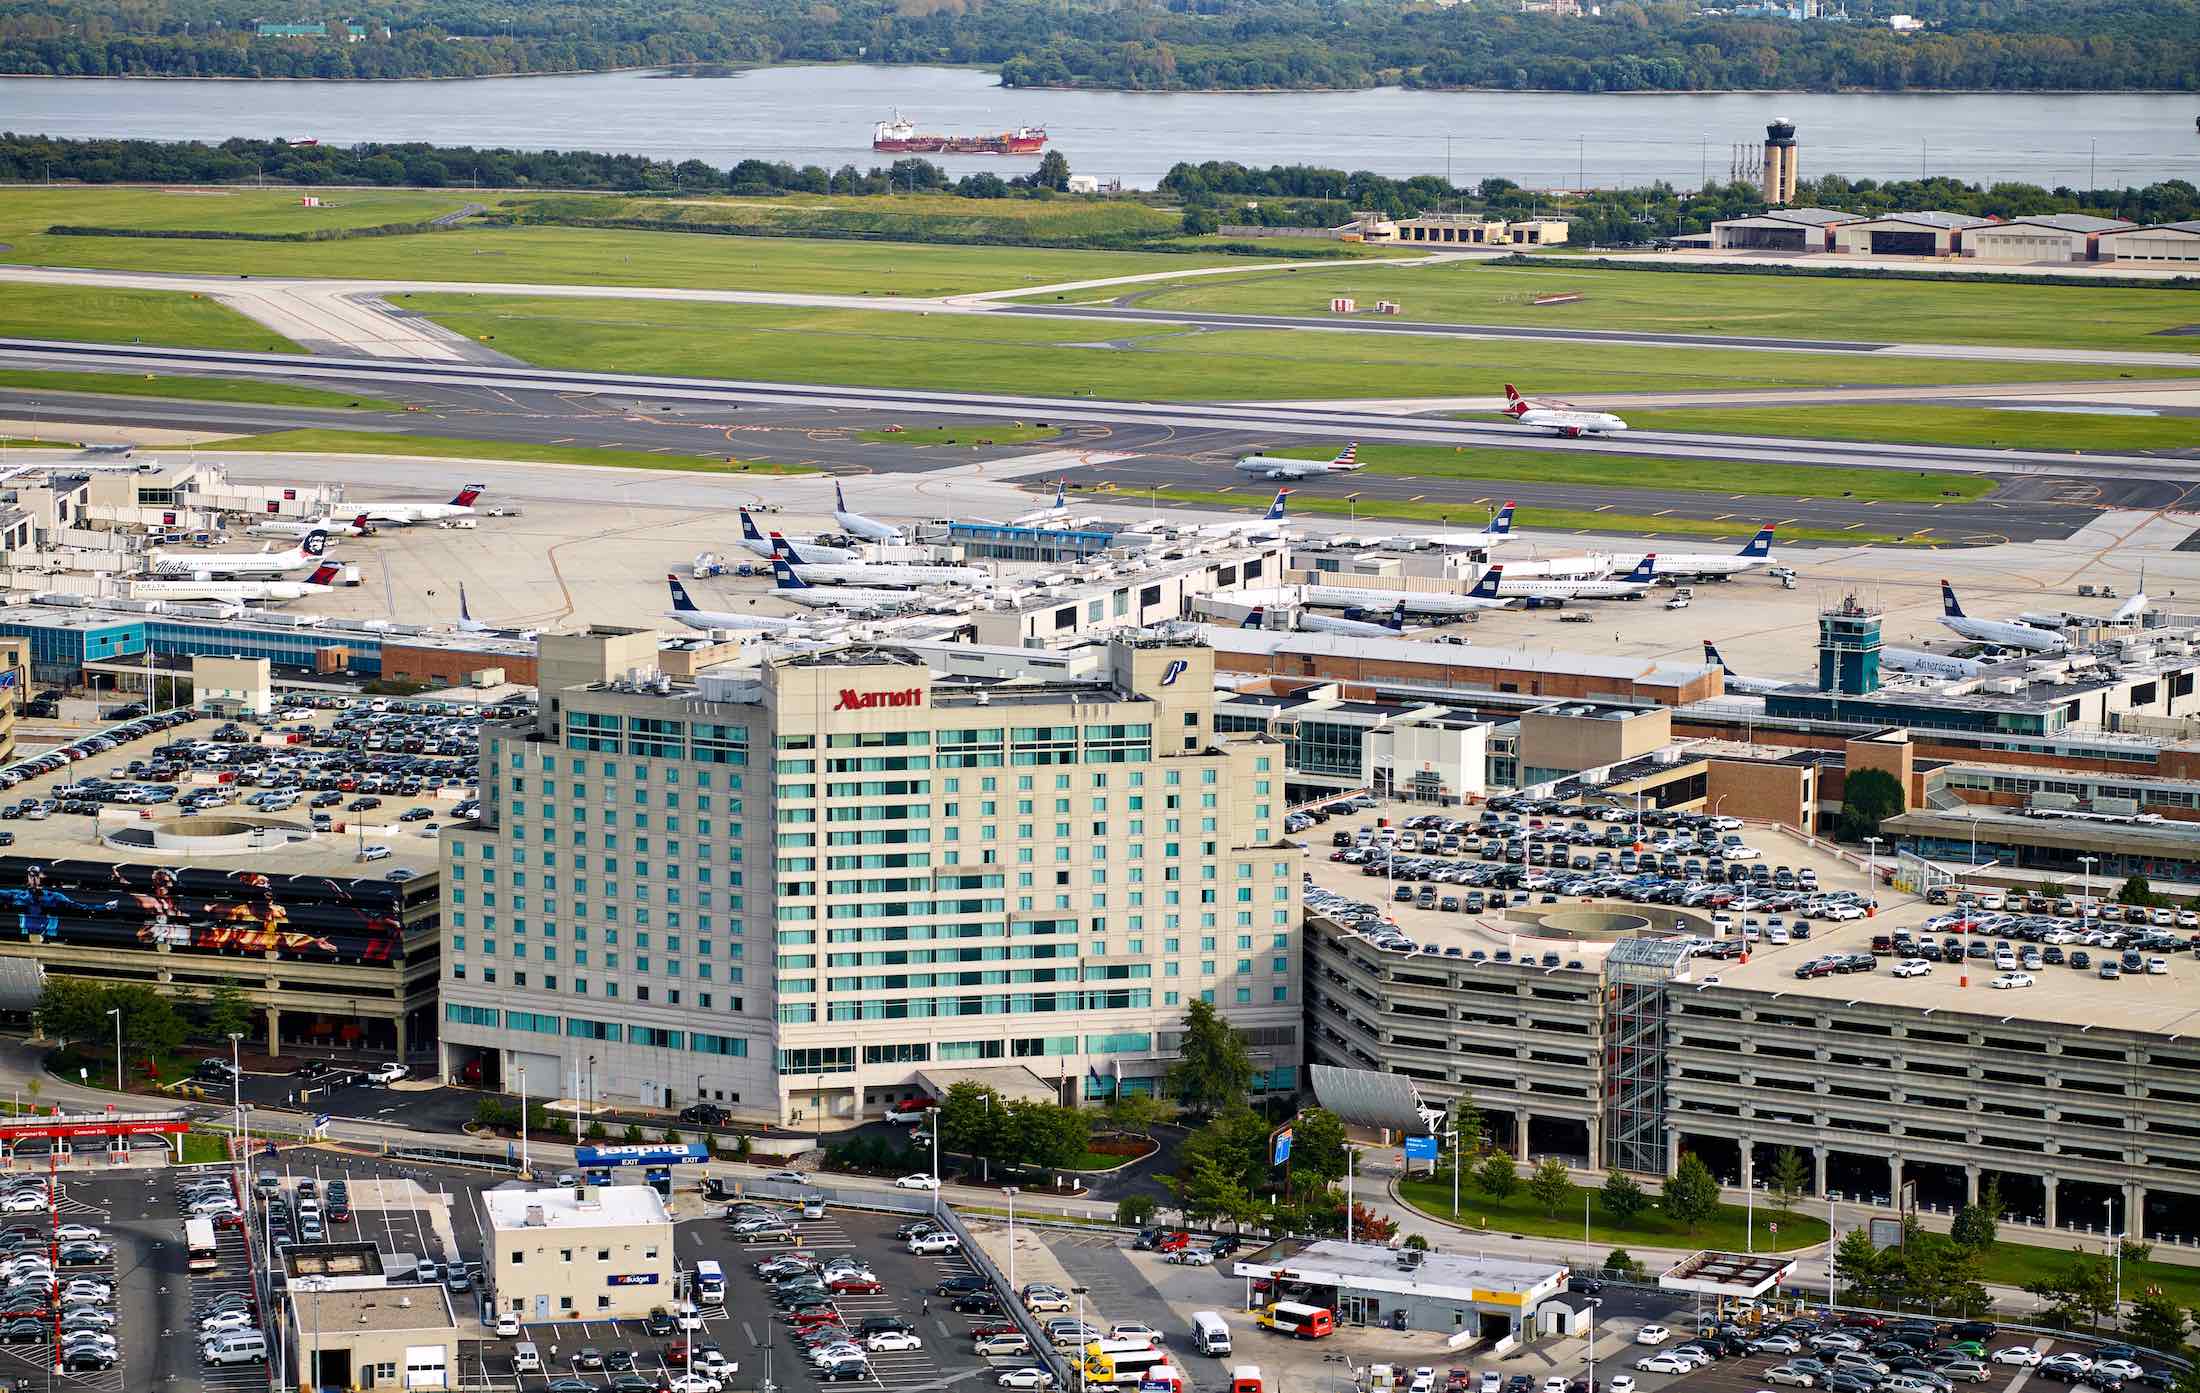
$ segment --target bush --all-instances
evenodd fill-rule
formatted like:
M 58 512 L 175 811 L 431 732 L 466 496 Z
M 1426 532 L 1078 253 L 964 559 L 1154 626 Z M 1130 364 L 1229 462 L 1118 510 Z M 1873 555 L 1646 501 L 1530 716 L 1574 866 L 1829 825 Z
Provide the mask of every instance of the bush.
M 1158 1201 L 1151 1194 L 1136 1194 L 1118 1201 L 1115 1222 L 1121 1227 L 1142 1227 L 1151 1221 L 1158 1208 Z
M 624 1129 L 622 1135 L 623 1140 L 628 1143 L 639 1143 L 644 1140 L 642 1131 L 638 1125 L 628 1124 Z
M 608 1131 L 604 1124 L 600 1121 L 590 1121 L 584 1131 L 585 1138 L 592 1141 L 599 1141 L 608 1138 Z
M 1406 1236 L 1402 1241 L 1402 1245 L 1405 1249 L 1417 1251 L 1427 1251 L 1431 1246 L 1424 1236 L 1418 1233 L 1413 1233 Z
M 661 1139 L 668 1144 L 679 1144 L 684 1140 L 676 1128 L 666 1128 Z
M 495 1097 L 482 1097 L 477 1102 L 473 1117 L 474 1126 L 490 1130 L 517 1130 L 519 1122 L 519 1111 L 517 1105 Z

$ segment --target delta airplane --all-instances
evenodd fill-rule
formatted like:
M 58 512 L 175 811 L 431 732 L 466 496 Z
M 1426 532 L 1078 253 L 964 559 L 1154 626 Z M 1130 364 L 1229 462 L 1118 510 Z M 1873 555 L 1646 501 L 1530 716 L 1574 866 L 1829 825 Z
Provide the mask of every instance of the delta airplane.
M 777 584 L 775 592 L 782 599 L 810 608 L 841 608 L 853 611 L 895 612 L 925 607 L 923 598 L 914 591 L 841 586 L 819 587 L 811 584 L 800 576 L 786 558 L 780 557 L 771 562 Z
M 1722 672 L 1725 690 L 1742 694 L 1761 695 L 1776 691 L 1793 684 L 1773 679 L 1746 677 L 1737 674 L 1727 665 L 1710 640 L 1703 640 L 1704 658 L 1706 663 L 1719 668 Z
M 313 573 L 302 581 L 262 580 L 148 579 L 129 581 L 130 599 L 217 601 L 225 603 L 294 601 L 328 588 L 341 571 L 334 561 L 323 560 Z
M 2059 634 L 2027 623 L 1979 619 L 1965 615 L 1950 583 L 1943 579 L 1941 583 L 1944 611 L 1940 621 L 1944 627 L 1969 640 L 2040 653 L 2061 652 L 2067 648 L 2066 640 Z
M 1775 530 L 1775 524 L 1765 524 L 1739 552 L 1731 554 L 1655 554 L 1655 573 L 1661 577 L 1700 579 L 1724 578 L 1773 562 L 1771 548 Z M 1617 555 L 1612 558 L 1615 569 L 1637 566 L 1643 558 L 1640 554 Z
M 486 489 L 484 484 L 473 483 L 465 485 L 448 503 L 400 502 L 369 505 L 362 514 L 369 522 L 406 526 L 472 516 L 475 511 L 473 506 Z
M 1884 647 L 1880 654 L 1882 666 L 1899 672 L 1955 679 L 1967 679 L 1982 676 L 1988 671 L 1989 664 L 1976 660 L 1892 647 Z
M 1468 593 L 1474 597 L 1586 599 L 1636 598 L 1650 588 L 1657 559 L 1655 554 L 1646 555 L 1625 577 L 1614 580 L 1584 579 L 1548 580 L 1522 580 L 1505 578 L 1502 564 L 1492 564 Z
M 904 584 L 910 586 L 935 583 L 990 586 L 992 577 L 984 568 L 974 566 L 870 563 L 818 564 L 810 562 L 780 533 L 770 533 L 775 549 L 775 561 L 783 560 L 791 565 L 802 580 L 837 585 L 866 582 L 888 585 Z
M 1385 605 L 1403 607 L 1407 613 L 1419 615 L 1454 616 L 1486 610 L 1518 607 L 1518 599 L 1446 592 L 1412 592 L 1312 585 L 1300 588 L 1301 603 L 1351 611 Z
M 862 540 L 900 545 L 905 539 L 901 529 L 888 525 L 847 509 L 841 484 L 835 483 L 836 506 L 833 515 L 836 522 L 845 532 Z
M 1358 470 L 1363 467 L 1357 456 L 1357 442 L 1350 444 L 1329 461 L 1295 459 L 1254 454 L 1236 460 L 1234 468 L 1270 480 L 1296 479 Z
M 1570 403 L 1557 401 L 1539 402 L 1522 397 L 1511 383 L 1504 387 L 1507 401 L 1505 412 L 1523 425 L 1548 430 L 1567 438 L 1578 438 L 1586 434 L 1615 434 L 1627 430 L 1626 422 L 1614 414 L 1581 410 Z
M 302 539 L 317 531 L 323 531 L 334 537 L 363 537 L 371 535 L 375 532 L 366 513 L 361 513 L 347 523 L 330 517 L 306 520 L 262 522 L 246 528 L 247 535 L 273 538 Z
M 1450 532 L 1427 534 L 1421 539 L 1438 547 L 1480 550 L 1497 546 L 1514 540 L 1513 528 L 1514 502 L 1508 500 L 1493 518 L 1486 529 L 1475 532 Z
M 282 575 L 318 561 L 327 551 L 328 533 L 316 529 L 289 551 L 247 554 L 217 553 L 194 555 L 171 555 L 156 553 L 153 559 L 153 578 L 188 578 L 201 581 L 219 578 L 245 578 Z
M 726 630 L 741 630 L 765 633 L 781 633 L 801 627 L 802 621 L 785 617 L 748 613 L 703 610 L 695 604 L 677 575 L 667 574 L 673 608 L 662 616 L 699 631 Z
M 741 536 L 738 544 L 753 554 L 768 560 L 776 554 L 770 539 L 759 530 L 753 518 L 746 509 L 740 509 Z M 814 561 L 823 563 L 852 562 L 861 560 L 860 554 L 852 550 L 821 545 L 813 538 L 793 538 L 804 550 L 806 556 Z

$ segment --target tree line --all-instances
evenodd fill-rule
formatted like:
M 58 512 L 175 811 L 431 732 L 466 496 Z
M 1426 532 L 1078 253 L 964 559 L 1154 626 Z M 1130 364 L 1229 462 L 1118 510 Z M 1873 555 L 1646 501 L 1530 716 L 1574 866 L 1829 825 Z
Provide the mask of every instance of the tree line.
M 1323 0 L 1176 0 L 1161 6 L 1122 6 L 1091 0 L 702 0 L 675 8 L 656 0 L 523 4 L 516 0 L 389 0 L 369 12 L 306 0 L 280 14 L 284 22 L 327 23 L 329 37 L 260 37 L 255 25 L 268 11 L 242 0 L 7 0 L 0 4 L 0 72 L 42 75 L 355 79 L 438 78 L 668 66 L 838 62 L 979 64 L 997 67 L 1005 84 L 1142 90 L 1363 88 L 1376 85 L 1593 92 L 1720 90 L 2193 90 L 2200 85 L 2200 0 L 1923 0 L 1904 6 L 1933 26 L 1925 33 L 1901 35 L 1867 18 L 1851 23 L 1720 16 L 1676 0 L 1620 0 L 1584 16 L 1529 15 L 1504 4 L 1380 7 Z M 345 20 L 363 21 L 364 38 L 348 41 Z

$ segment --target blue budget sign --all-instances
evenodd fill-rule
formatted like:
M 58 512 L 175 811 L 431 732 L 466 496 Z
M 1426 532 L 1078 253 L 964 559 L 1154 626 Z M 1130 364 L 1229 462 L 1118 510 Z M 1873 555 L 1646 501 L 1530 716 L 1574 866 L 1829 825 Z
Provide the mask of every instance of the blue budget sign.
M 702 1163 L 709 1159 L 709 1147 L 699 1143 L 580 1146 L 575 1151 L 576 1164 L 583 1167 L 601 1167 L 646 1165 L 659 1166 Z

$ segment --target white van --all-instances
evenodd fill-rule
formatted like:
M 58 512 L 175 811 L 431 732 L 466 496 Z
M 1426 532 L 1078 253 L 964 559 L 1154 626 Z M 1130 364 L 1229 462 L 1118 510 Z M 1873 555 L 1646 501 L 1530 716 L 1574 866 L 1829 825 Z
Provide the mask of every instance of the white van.
M 268 1355 L 268 1346 L 264 1333 L 258 1330 L 241 1330 L 221 1333 L 206 1340 L 203 1345 L 204 1362 L 211 1365 L 232 1365 L 250 1363 L 264 1363 Z
M 520 1342 L 515 1346 L 513 1358 L 514 1374 L 540 1373 L 544 1371 L 538 1347 L 532 1342 Z
M 1232 1339 L 1230 1330 L 1219 1314 L 1212 1311 L 1200 1311 L 1193 1314 L 1191 1322 L 1194 1345 L 1203 1354 L 1215 1357 L 1224 1357 L 1232 1354 Z

